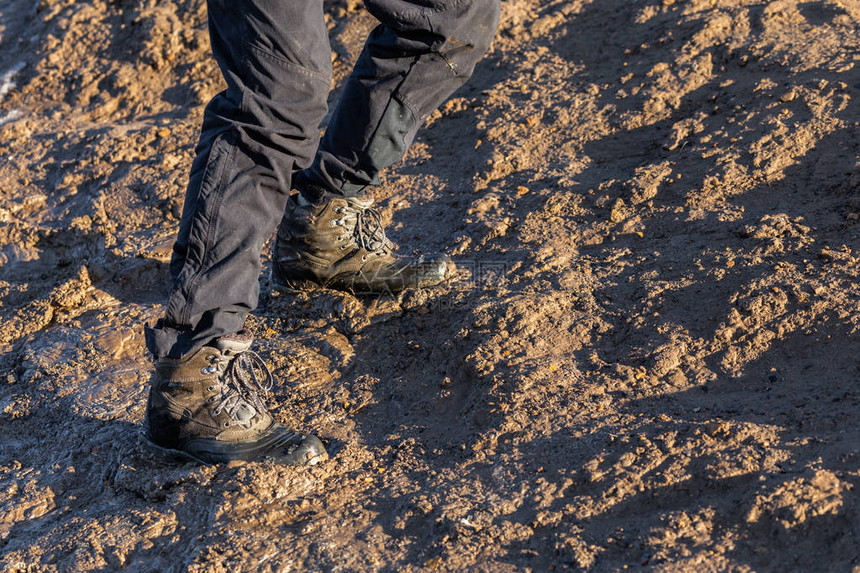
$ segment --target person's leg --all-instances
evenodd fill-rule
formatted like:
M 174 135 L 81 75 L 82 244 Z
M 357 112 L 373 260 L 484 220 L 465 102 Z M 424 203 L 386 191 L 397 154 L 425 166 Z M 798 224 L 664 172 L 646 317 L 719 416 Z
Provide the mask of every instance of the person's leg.
M 401 159 L 427 117 L 471 76 L 477 62 L 484 56 L 495 34 L 499 15 L 499 0 L 365 0 L 366 7 L 382 23 L 371 34 L 345 87 L 311 167 L 300 175 L 303 181 L 323 188 L 334 195 L 359 196 L 367 186 L 376 184 L 378 173 Z
M 294 168 L 308 166 L 318 143 L 318 127 L 326 109 L 326 99 L 330 84 L 330 49 L 320 0 L 208 0 L 211 46 L 229 87 L 208 104 L 171 263 L 174 284 L 164 316 L 155 327 L 146 329 L 147 346 L 157 360 L 147 405 L 145 437 L 157 452 L 213 463 L 235 459 L 252 460 L 267 459 L 286 464 L 312 464 L 326 457 L 324 446 L 316 437 L 299 435 L 275 422 L 261 399 L 274 381 L 265 363 L 250 350 L 252 337 L 242 329 L 246 315 L 257 305 L 261 247 L 276 226 L 286 204 Z
M 156 328 L 147 330 L 147 345 L 156 357 L 177 357 L 221 335 L 241 331 L 245 316 L 257 305 L 261 247 L 281 218 L 290 189 L 293 169 L 308 166 L 318 145 L 319 125 L 325 113 L 331 73 L 330 48 L 320 0 L 208 0 L 211 47 L 229 87 L 208 103 L 170 268 L 174 283 L 164 318 Z
M 476 64 L 489 48 L 498 23 L 499 0 L 364 0 L 368 9 L 382 23 L 372 32 L 339 101 L 311 167 L 297 174 L 294 184 L 301 196 L 289 202 L 278 232 L 272 275 L 273 285 L 298 289 L 322 286 L 358 292 L 394 291 L 431 285 L 442 281 L 453 267 L 447 257 L 414 260 L 393 255 L 393 246 L 385 237 L 377 214 L 369 207 L 374 197 L 370 190 L 378 181 L 378 173 L 400 160 L 429 114 L 470 77 Z

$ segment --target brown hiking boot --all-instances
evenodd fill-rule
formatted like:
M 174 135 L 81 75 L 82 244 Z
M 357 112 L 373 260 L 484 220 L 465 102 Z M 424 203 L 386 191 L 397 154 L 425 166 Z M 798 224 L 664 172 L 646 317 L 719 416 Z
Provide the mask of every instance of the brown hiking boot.
M 313 465 L 328 458 L 322 442 L 314 436 L 303 436 L 282 426 L 273 420 L 259 394 L 266 395 L 273 384 L 273 377 L 263 360 L 249 349 L 252 340 L 249 334 L 241 333 L 213 340 L 214 346 L 206 346 L 179 359 L 162 359 L 157 362 L 147 405 L 145 437 L 155 451 L 175 457 L 183 457 L 210 464 L 234 460 L 267 461 L 288 465 Z
M 393 255 L 395 246 L 385 235 L 379 212 L 371 208 L 373 196 L 323 199 L 316 202 L 308 201 L 301 193 L 291 197 L 278 230 L 274 251 L 271 278 L 274 287 L 301 290 L 311 290 L 321 287 L 343 290 L 359 294 L 401 291 L 410 288 L 422 288 L 440 283 L 453 272 L 454 265 L 446 255 L 411 260 Z

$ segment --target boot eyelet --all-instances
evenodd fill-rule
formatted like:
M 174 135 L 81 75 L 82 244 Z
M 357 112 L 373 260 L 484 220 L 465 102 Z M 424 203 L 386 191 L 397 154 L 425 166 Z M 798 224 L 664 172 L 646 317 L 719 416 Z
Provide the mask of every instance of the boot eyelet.
M 339 242 L 343 240 L 344 238 L 343 236 L 339 236 L 336 238 L 336 242 Z
M 230 427 L 230 423 L 229 421 L 224 423 L 224 427 L 226 428 Z
M 215 386 L 213 385 L 209 385 L 211 386 L 208 386 L 207 390 L 210 391 L 210 392 L 215 390 Z
M 367 255 L 362 255 L 361 260 L 362 262 L 366 262 L 367 260 Z
M 330 226 L 333 227 L 337 226 L 337 220 L 331 220 L 330 222 Z

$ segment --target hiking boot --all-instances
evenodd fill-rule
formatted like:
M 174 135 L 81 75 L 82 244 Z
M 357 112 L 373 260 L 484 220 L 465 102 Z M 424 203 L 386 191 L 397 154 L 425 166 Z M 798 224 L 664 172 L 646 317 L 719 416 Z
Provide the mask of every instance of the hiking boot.
M 442 255 L 426 258 L 422 256 L 412 260 L 394 255 L 396 247 L 385 235 L 379 212 L 371 208 L 373 196 L 325 198 L 311 202 L 300 193 L 290 198 L 278 231 L 274 250 L 271 277 L 273 287 L 300 290 L 311 290 L 322 287 L 357 293 L 395 292 L 410 288 L 422 288 L 440 283 L 454 271 L 454 265 L 448 256 Z
M 274 380 L 264 361 L 249 349 L 252 339 L 248 334 L 240 333 L 215 339 L 211 346 L 205 346 L 179 359 L 162 359 L 157 362 L 147 405 L 145 438 L 156 452 L 210 464 L 234 460 L 267 461 L 288 465 L 313 465 L 328 458 L 322 442 L 316 436 L 303 436 L 282 426 L 273 420 L 260 396 L 266 396 Z

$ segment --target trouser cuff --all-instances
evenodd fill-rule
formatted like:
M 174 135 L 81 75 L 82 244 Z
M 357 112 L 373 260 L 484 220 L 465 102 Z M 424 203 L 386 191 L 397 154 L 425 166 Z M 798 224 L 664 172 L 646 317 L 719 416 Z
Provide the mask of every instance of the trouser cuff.
M 193 334 L 191 330 L 172 328 L 165 325 L 164 319 L 159 319 L 154 326 L 144 325 L 145 342 L 148 350 L 156 359 L 167 358 L 172 358 L 177 359 L 191 351 L 194 347 L 193 338 Z

